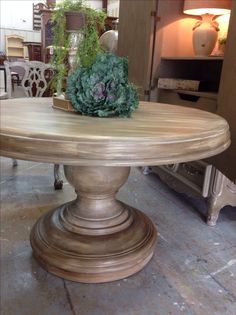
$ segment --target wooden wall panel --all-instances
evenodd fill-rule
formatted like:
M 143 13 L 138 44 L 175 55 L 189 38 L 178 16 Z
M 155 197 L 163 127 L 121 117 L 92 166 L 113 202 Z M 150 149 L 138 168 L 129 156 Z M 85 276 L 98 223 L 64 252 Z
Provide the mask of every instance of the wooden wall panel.
M 151 12 L 156 10 L 156 0 L 141 0 L 137 1 L 131 0 L 120 0 L 119 27 L 118 54 L 121 56 L 129 56 L 129 77 L 130 81 L 136 84 L 140 89 L 141 95 L 141 99 L 144 99 L 144 91 L 148 90 L 150 77 L 151 63 L 151 57 L 153 41 L 154 19 L 151 15 Z
M 231 136 L 231 145 L 229 149 L 220 155 L 215 157 L 211 160 L 217 168 L 225 174 L 229 178 L 234 181 L 236 180 L 236 26 L 236 1 L 232 1 L 232 8 L 230 21 L 226 49 L 221 79 L 218 102 L 218 109 L 217 113 L 223 117 L 227 120 L 230 126 Z

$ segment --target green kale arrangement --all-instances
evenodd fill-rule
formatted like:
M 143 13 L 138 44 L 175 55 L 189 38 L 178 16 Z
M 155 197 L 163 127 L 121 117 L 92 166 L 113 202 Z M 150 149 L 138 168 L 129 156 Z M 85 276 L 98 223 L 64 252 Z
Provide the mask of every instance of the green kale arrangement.
M 132 112 L 138 107 L 138 93 L 135 86 L 128 82 L 128 62 L 127 58 L 118 57 L 111 53 L 102 53 L 97 55 L 96 59 L 91 66 L 78 68 L 68 79 L 67 84 L 67 94 L 74 108 L 83 115 L 91 116 L 106 117 L 116 116 L 121 117 L 130 117 Z

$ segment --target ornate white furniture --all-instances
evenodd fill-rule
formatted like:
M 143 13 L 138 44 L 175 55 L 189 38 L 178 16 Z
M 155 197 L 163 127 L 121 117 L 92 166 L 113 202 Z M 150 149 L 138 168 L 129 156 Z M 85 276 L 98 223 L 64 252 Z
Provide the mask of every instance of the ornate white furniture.
M 218 92 L 223 62 L 223 57 L 168 57 L 161 59 L 158 74 L 158 78 L 172 78 L 174 83 L 179 78 L 185 79 L 187 83 L 191 80 L 200 82 L 198 91 L 192 91 L 185 89 L 172 89 L 167 86 L 158 89 L 158 100 L 159 102 L 197 108 L 215 113 L 217 110 L 217 104 Z M 183 192 L 189 195 L 196 194 L 207 199 L 208 208 L 207 217 L 207 224 L 211 226 L 215 226 L 221 209 L 227 205 L 236 206 L 236 185 L 209 163 L 202 161 L 189 162 L 191 163 L 178 164 L 171 166 L 167 166 L 153 167 L 152 170 L 160 176 L 164 182 L 165 182 L 175 190 L 179 192 Z M 170 79 L 168 79 L 172 83 Z
M 221 209 L 227 205 L 236 206 L 236 185 L 231 181 L 212 165 L 202 161 L 194 161 L 194 162 L 171 164 L 173 165 L 160 166 L 156 166 L 143 170 L 146 174 L 151 171 L 159 175 L 160 178 L 176 191 L 179 192 L 184 193 L 190 196 L 201 196 L 207 199 L 207 224 L 210 226 L 215 226 Z
M 95 118 L 53 109 L 51 99 L 43 98 L 26 99 L 12 99 L 1 102 L 1 112 L 2 120 L 0 137 L 1 145 L 1 154 L 8 157 L 52 163 L 63 164 L 67 179 L 74 186 L 77 197 L 74 201 L 65 204 L 43 215 L 34 226 L 31 233 L 31 243 L 35 257 L 41 265 L 49 271 L 61 277 L 75 281 L 96 283 L 116 280 L 129 276 L 142 269 L 152 257 L 156 240 L 156 229 L 150 219 L 140 211 L 115 199 L 115 195 L 129 176 L 130 166 L 160 165 L 200 159 L 220 153 L 230 145 L 228 123 L 219 116 L 207 112 L 176 106 L 154 103 L 140 102 L 139 108 L 132 114 L 132 118 Z
M 231 181 L 217 169 L 210 165 L 211 169 L 211 174 L 209 186 L 208 196 L 208 212 L 207 223 L 213 227 L 216 223 L 221 209 L 226 205 L 236 206 L 236 185 Z
M 18 61 L 12 62 L 4 61 L 4 65 L 6 70 L 7 78 L 7 92 L 10 99 L 12 96 L 12 86 L 11 81 L 12 83 L 11 76 L 12 68 L 19 68 L 23 69 L 22 76 L 20 79 L 20 84 L 23 89 L 24 93 L 26 97 L 42 97 L 48 86 L 48 83 L 46 79 L 46 71 L 50 71 L 53 72 L 53 68 L 50 64 L 46 64 L 38 61 Z
M 27 61 L 23 62 L 19 61 L 13 62 L 4 61 L 7 79 L 7 90 L 8 98 L 12 98 L 12 75 L 11 69 L 23 69 L 22 75 L 20 78 L 20 84 L 23 89 L 24 93 L 26 97 L 42 97 L 46 90 L 48 86 L 48 80 L 52 78 L 53 73 L 53 69 L 50 64 L 46 64 L 42 62 L 36 61 Z M 59 172 L 59 165 L 54 165 L 54 185 L 55 189 L 61 189 L 63 185 L 63 181 L 60 179 Z M 17 166 L 17 161 L 13 159 L 13 166 Z

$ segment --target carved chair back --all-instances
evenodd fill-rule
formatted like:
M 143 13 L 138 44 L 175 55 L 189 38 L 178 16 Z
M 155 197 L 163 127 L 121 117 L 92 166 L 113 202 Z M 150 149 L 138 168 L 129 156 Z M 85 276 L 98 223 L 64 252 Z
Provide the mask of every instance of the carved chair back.
M 12 83 L 12 71 L 19 68 L 23 69 L 23 73 L 22 78 L 19 78 L 19 83 L 23 89 L 24 93 L 26 97 L 42 97 L 48 86 L 50 79 L 54 73 L 52 65 L 48 64 L 38 61 L 13 61 L 15 62 L 4 61 L 6 71 L 7 81 L 7 89 L 8 97 L 11 98 L 12 96 L 12 92 L 13 88 Z
M 7 61 L 4 61 L 7 79 L 7 90 L 8 98 L 12 98 L 12 71 L 18 75 L 17 79 L 20 83 L 26 97 L 42 97 L 48 86 L 48 84 L 52 77 L 54 73 L 52 65 L 37 61 L 15 61 L 11 62 Z M 59 165 L 55 163 L 54 168 L 54 180 L 55 178 L 54 185 L 55 189 L 61 189 L 63 185 L 63 180 L 60 179 L 59 172 Z M 17 166 L 17 161 L 13 159 L 13 166 Z

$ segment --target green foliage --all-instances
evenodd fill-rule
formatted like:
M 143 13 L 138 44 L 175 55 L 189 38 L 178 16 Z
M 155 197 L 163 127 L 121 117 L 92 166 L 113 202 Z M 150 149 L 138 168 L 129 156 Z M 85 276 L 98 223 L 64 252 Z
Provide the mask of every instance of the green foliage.
M 98 55 L 91 66 L 78 68 L 68 79 L 67 89 L 67 93 L 72 104 L 75 109 L 84 115 L 91 116 L 107 117 L 109 116 L 130 117 L 132 112 L 138 107 L 138 95 L 137 90 L 133 85 L 128 82 L 128 62 L 127 58 L 118 57 L 110 53 L 103 53 Z
M 77 55 L 77 66 L 87 67 L 91 65 L 97 55 L 101 51 L 98 34 L 98 27 L 104 23 L 105 15 L 104 11 L 97 11 L 86 6 L 83 0 L 64 0 L 63 2 L 59 3 L 53 13 L 52 20 L 54 25 L 53 32 L 54 41 L 53 39 L 54 55 L 52 61 L 52 63 L 56 71 L 56 74 L 54 80 L 54 86 L 58 94 L 61 94 L 63 86 L 63 81 L 68 72 L 68 63 L 67 61 L 70 44 L 69 32 L 66 32 L 66 19 L 65 12 L 76 11 L 84 13 L 86 16 L 86 25 L 81 30 L 82 40 L 78 48 Z
M 64 1 L 59 3 L 56 8 L 55 17 L 60 15 L 61 17 L 61 12 L 63 15 L 63 13 L 71 11 L 78 11 L 82 9 L 84 5 L 84 0 L 64 0 Z
M 226 43 L 226 37 L 221 37 L 223 38 L 219 38 L 218 41 L 220 45 L 225 45 Z
M 85 67 L 89 67 L 93 62 L 98 54 L 102 52 L 102 50 L 99 43 L 99 38 L 97 28 L 102 26 L 104 24 L 105 14 L 103 11 L 96 11 L 90 8 L 83 8 L 81 11 L 85 13 L 86 17 L 86 24 L 84 28 L 83 29 L 83 39 L 78 48 L 77 54 L 79 62 L 79 66 Z

